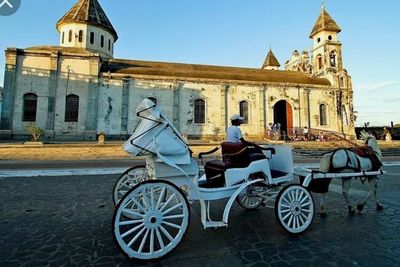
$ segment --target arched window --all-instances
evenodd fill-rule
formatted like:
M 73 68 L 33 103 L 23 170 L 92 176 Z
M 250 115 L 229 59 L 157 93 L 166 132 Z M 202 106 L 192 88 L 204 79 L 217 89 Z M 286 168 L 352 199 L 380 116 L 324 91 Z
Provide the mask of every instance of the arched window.
M 104 42 L 105 40 L 103 35 L 101 35 L 101 45 L 102 49 L 104 46 Z
M 94 32 L 91 32 L 90 35 L 90 44 L 94 44 L 94 38 L 95 40 Z
M 72 40 L 72 30 L 69 30 L 68 42 L 69 41 L 71 44 Z
M 317 59 L 316 57 L 317 61 L 317 66 L 318 70 L 321 70 L 323 66 L 322 56 L 321 55 L 317 55 Z
M 157 105 L 158 103 L 157 99 L 153 97 L 148 97 L 148 99 L 152 101 Z
M 335 67 L 336 65 L 336 55 L 335 51 L 331 51 L 329 55 L 330 61 L 330 63 L 331 67 Z
M 248 111 L 248 102 L 246 101 L 241 101 L 239 104 L 240 112 L 240 116 L 243 117 L 243 123 L 246 124 L 248 123 L 249 116 Z
M 194 116 L 194 122 L 197 123 L 205 123 L 205 101 L 201 99 L 197 99 L 196 101 L 195 99 Z
M 326 126 L 327 124 L 327 108 L 325 104 L 321 104 L 319 107 L 319 111 L 320 125 L 322 126 Z
M 79 96 L 72 94 L 71 94 L 66 97 L 65 116 L 65 122 L 78 122 L 79 106 Z
M 23 121 L 30 122 L 34 122 L 36 121 L 37 105 L 37 95 L 33 93 L 28 93 L 23 96 Z
M 83 30 L 80 30 L 79 33 L 79 42 L 82 43 L 83 39 Z
M 64 44 L 65 36 L 65 32 L 62 32 L 62 44 Z

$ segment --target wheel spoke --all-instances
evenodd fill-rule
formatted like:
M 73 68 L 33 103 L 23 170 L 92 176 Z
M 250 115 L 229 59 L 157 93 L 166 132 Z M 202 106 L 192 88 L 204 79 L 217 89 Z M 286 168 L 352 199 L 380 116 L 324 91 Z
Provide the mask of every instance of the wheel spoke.
M 281 209 L 279 210 L 283 213 L 285 213 L 290 211 L 290 208 L 286 208 L 288 209 Z
M 151 229 L 150 236 L 150 253 L 152 254 L 154 251 L 154 229 Z
M 140 214 L 129 209 L 123 209 L 121 213 L 125 213 L 135 216 L 144 218 L 143 217 L 145 216 L 142 214 Z
M 292 213 L 289 213 L 290 217 L 289 218 L 288 225 L 290 228 L 291 223 L 292 225 L 293 217 L 294 217 Z
M 300 212 L 299 219 L 301 223 L 302 226 L 303 224 L 304 226 L 305 222 L 303 218 L 303 216 L 304 216 L 306 220 L 307 218 L 301 213 Z
M 289 199 L 289 203 L 292 203 L 293 201 L 292 195 L 292 191 L 290 191 L 286 194 L 288 199 Z
M 308 195 L 305 195 L 303 199 L 301 199 L 300 204 L 301 204 L 308 199 L 309 199 Z
M 297 199 L 298 202 L 299 200 L 299 203 L 302 198 L 304 194 L 304 191 L 301 191 Z
M 286 208 L 290 208 L 290 205 L 288 205 L 281 203 L 281 206 Z
M 138 252 L 141 253 L 145 244 L 146 243 L 149 232 L 149 229 L 146 229 L 146 232 L 143 238 L 139 247 Z
M 156 205 L 156 209 L 157 211 L 160 206 L 161 202 L 165 195 L 166 188 L 162 188 L 159 198 Z
M 174 206 L 163 212 L 162 211 L 163 215 L 167 214 L 176 209 L 182 206 L 181 203 L 179 203 Z
M 184 214 L 180 214 L 176 215 L 172 215 L 163 217 L 163 220 L 170 219 L 184 218 L 185 217 Z
M 165 246 L 159 230 L 160 229 L 156 228 L 156 234 L 158 241 L 158 242 L 160 246 L 161 250 L 163 250 Z
M 147 228 L 144 228 L 140 230 L 131 240 L 127 245 L 129 247 L 139 238 L 146 229 Z M 121 235 L 121 237 L 125 237 L 123 236 Z
M 308 203 L 301 204 L 301 207 L 305 207 L 306 206 L 311 205 L 311 202 L 306 202 Z
M 175 224 L 165 221 L 162 222 L 162 223 L 174 228 L 178 229 L 178 230 L 182 229 L 182 226 L 180 225 Z
M 146 209 L 139 203 L 135 197 L 131 197 L 131 199 L 134 203 L 138 207 L 140 211 L 145 212 L 146 212 Z M 133 209 L 133 206 L 132 207 Z
M 290 212 L 286 214 L 282 219 L 282 221 L 284 221 L 293 213 Z
M 310 209 L 302 209 L 302 212 L 306 212 L 311 213 L 313 212 L 312 208 L 310 206 Z
M 174 239 L 165 228 L 161 225 L 159 226 L 161 230 L 164 234 L 170 241 L 171 243 Z
M 161 213 L 166 206 L 167 208 L 167 206 L 169 203 L 176 195 L 174 192 L 169 198 L 162 206 L 160 209 Z
M 119 223 L 119 226 L 123 226 L 133 224 L 135 224 L 143 222 L 143 219 L 138 219 L 140 220 L 136 220 L 124 221 Z
M 299 228 L 300 226 L 299 222 L 299 218 L 297 215 L 294 219 L 294 228 Z
M 293 201 L 291 200 L 289 194 L 286 194 L 283 199 L 286 203 L 290 205 L 290 203 L 291 205 Z
M 144 206 L 148 209 L 150 209 L 151 208 L 148 198 L 147 194 L 149 193 L 145 191 L 147 190 L 145 188 L 142 192 L 142 197 Z

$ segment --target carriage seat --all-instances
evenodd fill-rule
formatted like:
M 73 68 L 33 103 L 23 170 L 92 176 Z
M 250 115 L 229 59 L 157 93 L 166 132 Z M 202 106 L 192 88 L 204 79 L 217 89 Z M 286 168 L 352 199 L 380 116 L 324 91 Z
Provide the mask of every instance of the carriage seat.
M 252 161 L 254 161 L 266 158 L 264 154 L 260 151 L 256 149 L 247 147 L 241 143 L 224 142 L 221 144 L 222 154 L 222 160 L 213 160 L 206 163 L 204 167 L 207 180 L 207 184 L 203 187 L 221 187 L 225 186 L 225 171 L 230 168 L 244 168 L 249 166 Z

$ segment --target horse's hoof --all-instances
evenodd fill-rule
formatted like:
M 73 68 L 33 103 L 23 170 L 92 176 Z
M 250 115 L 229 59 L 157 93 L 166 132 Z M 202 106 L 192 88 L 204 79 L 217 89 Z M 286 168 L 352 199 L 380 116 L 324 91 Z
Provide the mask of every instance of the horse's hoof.
M 321 218 L 325 218 L 329 215 L 325 212 L 320 212 L 319 214 Z
M 377 203 L 376 206 L 376 208 L 378 211 L 383 210 L 383 205 L 379 203 Z
M 360 212 L 363 210 L 364 206 L 363 204 L 358 204 L 357 206 L 357 210 Z
M 354 215 L 355 214 L 355 210 L 352 206 L 348 206 L 348 211 L 350 215 Z

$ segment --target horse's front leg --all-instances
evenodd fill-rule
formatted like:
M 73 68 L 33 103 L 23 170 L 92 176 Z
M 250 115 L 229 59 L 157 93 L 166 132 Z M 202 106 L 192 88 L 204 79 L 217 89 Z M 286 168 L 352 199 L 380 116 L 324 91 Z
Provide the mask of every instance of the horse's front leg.
M 320 210 L 320 216 L 323 218 L 327 217 L 326 206 L 326 201 L 327 193 L 321 193 Z
M 369 192 L 366 198 L 361 203 L 357 205 L 357 209 L 360 211 L 362 211 L 368 200 L 372 197 L 374 198 L 377 210 L 382 210 L 383 208 L 383 206 L 378 202 L 377 195 L 377 177 L 375 176 L 370 176 L 369 178 L 368 176 L 369 188 Z
M 345 200 L 348 208 L 348 212 L 351 214 L 353 214 L 355 213 L 355 209 L 351 204 L 349 198 L 349 194 L 348 194 L 351 184 L 351 178 L 346 178 L 342 179 L 342 193 Z

